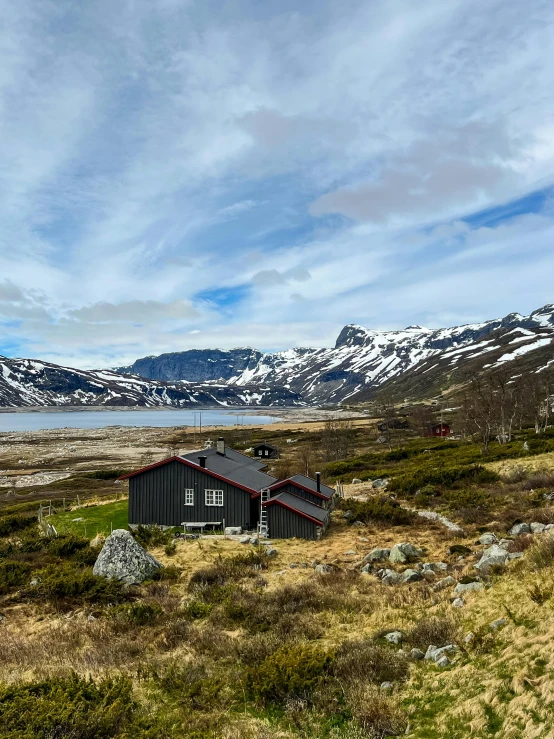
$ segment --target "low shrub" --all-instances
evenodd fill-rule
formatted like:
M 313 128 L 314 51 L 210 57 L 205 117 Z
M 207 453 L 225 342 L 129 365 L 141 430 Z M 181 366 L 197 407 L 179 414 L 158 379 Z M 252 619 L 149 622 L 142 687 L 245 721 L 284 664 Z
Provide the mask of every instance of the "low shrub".
M 452 510 L 457 510 L 467 508 L 475 508 L 488 509 L 491 504 L 491 498 L 489 494 L 481 490 L 463 488 L 465 489 L 446 490 L 442 496 Z
M 542 536 L 527 550 L 525 560 L 527 567 L 532 570 L 539 571 L 554 565 L 554 536 L 550 534 Z
M 445 488 L 451 487 L 461 482 L 478 484 L 493 483 L 500 479 L 497 473 L 481 465 L 467 465 L 469 466 L 446 467 L 435 469 L 425 468 L 393 478 L 390 485 L 390 490 L 397 490 L 409 494 L 413 494 L 427 485 L 439 486 Z
M 89 547 L 89 539 L 72 534 L 68 534 L 59 536 L 48 541 L 46 548 L 47 551 L 54 556 L 62 558 L 69 558 L 77 552 Z
M 191 576 L 189 583 L 189 589 L 194 589 L 198 587 L 215 586 L 223 586 L 230 582 L 237 582 L 244 578 L 252 578 L 257 576 L 260 570 L 267 569 L 270 559 L 265 552 L 250 550 L 247 554 L 224 558 L 220 555 L 212 565 L 198 570 Z
M 103 680 L 97 683 L 74 675 L 67 678 L 52 678 L 39 682 L 14 684 L 0 688 L 0 736 L 21 739 L 51 739 L 55 738 L 96 739 L 124 739 L 131 736 L 135 739 L 144 739 L 155 736 L 166 736 L 165 732 L 153 733 L 155 720 L 146 717 L 133 697 L 131 680 L 125 677 Z
M 175 540 L 171 540 L 165 545 L 164 550 L 166 556 L 172 556 L 176 553 L 176 549 L 177 549 Z
M 450 617 L 435 616 L 422 619 L 410 630 L 406 633 L 405 637 L 406 641 L 412 645 L 425 651 L 429 645 L 444 646 L 448 644 L 455 643 L 460 639 L 460 628 L 458 622 Z
M 313 693 L 322 682 L 332 662 L 332 655 L 319 646 L 302 643 L 283 646 L 256 666 L 251 667 L 247 673 L 246 681 L 248 694 L 255 700 L 263 704 L 275 702 L 282 703 L 290 699 L 310 700 Z
M 38 523 L 36 517 L 32 517 L 20 515 L 11 515 L 9 516 L 0 517 L 0 537 L 5 537 L 17 532 L 27 529 Z
M 142 602 L 127 604 L 121 604 L 112 608 L 108 612 L 109 617 L 121 624 L 137 626 L 145 626 L 156 622 L 163 614 L 163 610 L 159 604 L 155 603 L 151 604 Z
M 35 600 L 41 599 L 56 603 L 61 602 L 74 601 L 92 603 L 118 603 L 132 596 L 131 591 L 125 589 L 119 581 L 107 579 L 93 574 L 91 568 L 77 567 L 73 563 L 66 562 L 59 565 L 50 565 L 34 573 L 38 583 L 33 586 L 28 586 L 21 592 L 24 597 Z
M 15 589 L 25 584 L 28 578 L 31 568 L 29 564 L 23 562 L 7 560 L 0 562 L 0 595 L 6 594 Z
M 152 580 L 156 581 L 160 581 L 175 582 L 179 579 L 181 575 L 181 571 L 177 566 L 169 565 L 157 570 L 153 575 Z
M 206 666 L 198 662 L 183 664 L 172 664 L 159 674 L 152 668 L 148 671 L 148 675 L 164 693 L 177 702 L 180 706 L 189 710 L 202 711 L 212 711 L 219 701 L 226 687 L 226 683 L 224 674 L 213 675 L 209 672 Z
M 352 511 L 353 515 L 349 522 L 356 520 L 366 523 L 375 522 L 386 523 L 390 525 L 408 525 L 416 522 L 417 517 L 413 512 L 401 507 L 399 503 L 392 499 L 384 496 L 372 498 L 366 501 L 362 501 L 351 498 L 343 499 L 339 499 L 337 507 L 343 510 L 348 510 Z
M 553 594 L 553 589 L 552 584 L 545 585 L 537 581 L 527 590 L 529 596 L 532 601 L 541 607 L 546 602 L 552 598 Z
M 114 480 L 118 478 L 123 475 L 127 474 L 130 470 L 118 469 L 108 469 L 106 470 L 100 470 L 82 473 L 79 477 L 102 480 Z
M 332 667 L 332 674 L 342 681 L 361 681 L 379 684 L 385 681 L 394 681 L 403 680 L 408 677 L 409 667 L 406 658 L 389 648 L 380 645 L 369 639 L 345 641 L 338 649 Z
M 182 615 L 187 619 L 192 620 L 197 620 L 205 618 L 210 615 L 214 604 L 206 603 L 200 600 L 192 600 L 185 604 L 184 608 L 181 611 Z
M 173 537 L 171 530 L 164 530 L 157 526 L 147 526 L 139 525 L 136 529 L 131 532 L 136 541 L 143 547 L 145 548 L 161 546 L 165 546 L 171 542 Z
M 357 726 L 361 727 L 360 731 L 354 733 L 353 729 L 346 736 L 355 739 L 383 739 L 387 737 L 395 737 L 405 734 L 408 726 L 408 720 L 406 715 L 398 706 L 393 697 L 387 696 L 374 685 L 360 685 L 348 690 L 347 697 L 348 703 Z

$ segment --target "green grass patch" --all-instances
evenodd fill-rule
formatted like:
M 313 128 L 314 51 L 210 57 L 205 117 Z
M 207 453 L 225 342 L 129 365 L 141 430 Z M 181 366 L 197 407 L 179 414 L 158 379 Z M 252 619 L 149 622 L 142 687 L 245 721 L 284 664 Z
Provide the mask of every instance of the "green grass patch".
M 98 533 L 106 535 L 110 534 L 112 529 L 126 529 L 128 524 L 128 503 L 127 499 L 111 503 L 83 508 L 50 516 L 46 520 L 54 525 L 59 534 L 71 533 L 80 536 L 85 536 L 92 540 Z M 83 519 L 75 522 L 76 518 Z

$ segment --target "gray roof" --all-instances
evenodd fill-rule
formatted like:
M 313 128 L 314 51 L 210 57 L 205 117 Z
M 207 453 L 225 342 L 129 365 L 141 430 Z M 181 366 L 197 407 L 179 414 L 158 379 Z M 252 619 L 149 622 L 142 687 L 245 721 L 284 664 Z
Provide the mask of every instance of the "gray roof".
M 283 492 L 270 499 L 268 502 L 263 504 L 264 505 L 281 503 L 297 511 L 301 514 L 307 515 L 323 524 L 328 519 L 330 515 L 329 511 L 311 502 L 287 492 Z
M 317 484 L 316 480 L 314 480 L 302 474 L 298 474 L 288 478 L 292 482 L 296 482 L 306 488 L 314 492 L 318 492 L 317 489 Z M 320 493 L 328 498 L 334 495 L 335 491 L 334 489 L 328 486 L 321 483 L 320 488 Z
M 276 446 L 268 443 L 264 441 L 254 445 L 254 449 L 262 447 L 265 447 L 274 450 L 279 451 L 279 448 Z
M 206 448 L 202 450 L 197 450 L 180 456 L 198 464 L 200 456 L 205 456 L 208 458 L 216 457 L 220 460 L 228 459 L 238 464 L 252 466 L 257 469 L 260 469 L 266 466 L 266 463 L 257 459 L 236 451 L 227 446 L 225 450 L 225 455 L 220 455 L 215 447 Z
M 206 469 L 220 475 L 230 481 L 257 491 L 269 486 L 276 482 L 276 478 L 260 471 L 260 467 L 264 467 L 264 464 L 255 463 L 256 461 L 227 447 L 225 455 L 218 454 L 216 450 L 211 448 L 183 455 L 182 458 L 199 465 L 199 456 L 206 456 Z

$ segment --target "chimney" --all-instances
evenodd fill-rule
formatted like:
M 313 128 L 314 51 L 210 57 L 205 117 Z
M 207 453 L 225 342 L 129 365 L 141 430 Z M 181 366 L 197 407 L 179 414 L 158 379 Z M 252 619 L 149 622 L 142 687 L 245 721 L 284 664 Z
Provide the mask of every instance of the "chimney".
M 321 490 L 321 482 L 320 478 L 321 476 L 320 472 L 316 472 L 316 486 L 317 492 L 320 492 Z
M 221 455 L 225 456 L 225 441 L 223 437 L 219 437 L 217 440 L 217 453 Z
M 200 456 L 199 459 L 199 463 L 201 468 L 206 468 L 206 461 L 207 457 L 205 456 Z

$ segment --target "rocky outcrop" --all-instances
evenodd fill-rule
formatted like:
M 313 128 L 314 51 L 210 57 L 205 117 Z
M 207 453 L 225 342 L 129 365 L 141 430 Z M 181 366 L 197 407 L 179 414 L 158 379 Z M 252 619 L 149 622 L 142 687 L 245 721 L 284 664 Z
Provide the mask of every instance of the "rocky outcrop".
M 404 543 L 395 544 L 390 551 L 389 560 L 392 563 L 404 564 L 416 561 L 420 557 L 422 556 L 422 550 L 409 543 L 404 542 Z
M 107 538 L 93 568 L 93 573 L 111 579 L 118 580 L 127 585 L 135 585 L 153 577 L 163 566 L 137 543 L 130 532 L 122 529 L 117 529 Z

